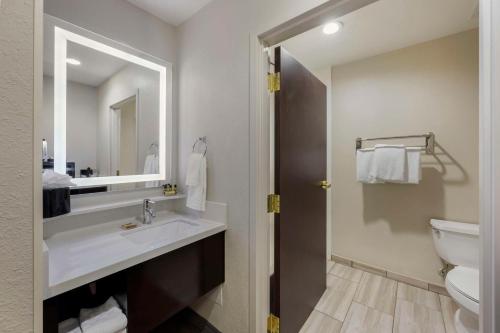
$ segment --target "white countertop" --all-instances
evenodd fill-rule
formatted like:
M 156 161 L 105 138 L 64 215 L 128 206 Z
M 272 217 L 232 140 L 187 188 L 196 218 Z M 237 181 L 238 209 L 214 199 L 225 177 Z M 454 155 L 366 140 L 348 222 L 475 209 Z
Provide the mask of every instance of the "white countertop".
M 143 225 L 132 218 L 59 233 L 45 240 L 48 251 L 48 257 L 46 261 L 48 266 L 46 291 L 44 297 L 46 299 L 120 271 L 200 240 L 218 233 L 227 229 L 226 225 L 222 223 L 190 217 L 169 212 L 165 212 L 155 218 L 151 225 Z M 131 230 L 123 231 L 120 226 L 129 222 L 137 223 L 139 227 Z

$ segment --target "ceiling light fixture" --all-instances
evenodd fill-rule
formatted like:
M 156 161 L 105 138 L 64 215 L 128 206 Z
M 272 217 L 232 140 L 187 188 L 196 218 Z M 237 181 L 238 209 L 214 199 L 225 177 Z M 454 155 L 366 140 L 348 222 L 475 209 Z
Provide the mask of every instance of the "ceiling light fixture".
M 327 35 L 331 35 L 336 33 L 340 31 L 341 30 L 343 25 L 342 24 L 341 22 L 332 22 L 325 24 L 323 28 L 323 33 Z
M 67 58 L 66 61 L 68 64 L 76 66 L 80 66 L 81 65 L 81 61 L 78 60 L 74 58 Z

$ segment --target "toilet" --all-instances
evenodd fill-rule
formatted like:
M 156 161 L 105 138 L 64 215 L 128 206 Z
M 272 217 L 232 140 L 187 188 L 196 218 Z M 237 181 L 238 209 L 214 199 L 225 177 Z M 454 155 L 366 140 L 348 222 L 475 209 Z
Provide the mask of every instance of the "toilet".
M 456 266 L 447 273 L 445 281 L 446 289 L 459 307 L 454 316 L 455 327 L 458 333 L 468 333 L 479 332 L 479 239 L 479 225 L 472 224 L 431 219 L 431 225 L 433 232 L 433 238 L 436 249 L 440 257 L 448 263 Z

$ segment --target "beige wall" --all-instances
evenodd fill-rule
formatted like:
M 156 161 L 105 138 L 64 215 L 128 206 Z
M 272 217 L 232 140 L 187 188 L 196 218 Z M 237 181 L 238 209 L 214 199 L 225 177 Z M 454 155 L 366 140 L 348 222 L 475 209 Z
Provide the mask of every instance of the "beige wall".
M 333 248 L 335 254 L 391 271 L 434 283 L 443 283 L 437 272 L 442 266 L 434 250 L 429 222 L 431 218 L 447 219 L 474 223 L 478 221 L 478 30 L 473 30 L 351 63 L 332 68 L 333 102 Z M 436 156 L 423 156 L 423 181 L 418 185 L 363 185 L 355 181 L 355 138 L 426 133 L 430 131 L 435 132 L 437 143 Z M 417 142 L 405 141 L 410 144 Z
M 4 333 L 33 332 L 33 115 L 33 99 L 34 93 L 33 58 L 34 46 L 33 21 L 34 1 L 3 0 L 0 7 L 0 169 L 0 222 L 1 226 L 0 239 L 0 332 Z

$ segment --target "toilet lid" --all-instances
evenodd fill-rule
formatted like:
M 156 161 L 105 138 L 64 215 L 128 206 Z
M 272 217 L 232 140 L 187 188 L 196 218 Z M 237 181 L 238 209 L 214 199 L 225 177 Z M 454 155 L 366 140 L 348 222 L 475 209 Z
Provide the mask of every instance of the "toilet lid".
M 477 269 L 458 266 L 448 273 L 446 278 L 451 285 L 459 292 L 463 295 L 472 300 L 479 303 L 479 270 Z

